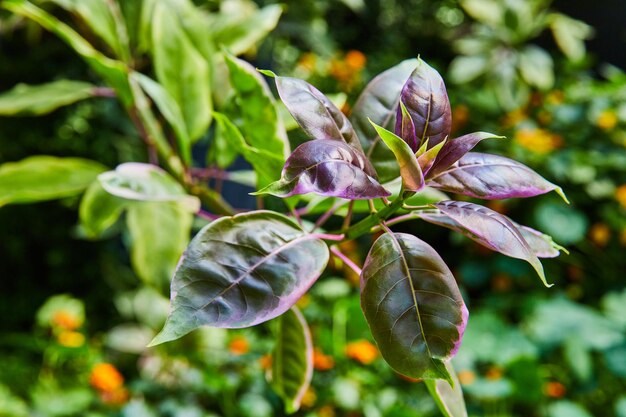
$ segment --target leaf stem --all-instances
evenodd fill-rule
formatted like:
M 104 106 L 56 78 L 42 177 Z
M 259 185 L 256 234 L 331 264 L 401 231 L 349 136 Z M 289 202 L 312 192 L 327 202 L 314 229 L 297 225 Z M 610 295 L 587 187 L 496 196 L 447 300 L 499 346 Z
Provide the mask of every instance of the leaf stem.
M 337 246 L 331 246 L 330 249 L 331 253 L 336 257 L 341 260 L 344 264 L 354 271 L 357 275 L 361 276 L 362 269 L 355 264 L 349 257 L 341 252 Z
M 338 241 L 342 241 L 345 237 L 345 235 L 341 234 L 331 234 L 317 233 L 313 233 L 309 236 L 316 238 L 322 239 L 325 240 Z
M 321 228 L 330 217 L 335 214 L 335 213 L 344 203 L 343 201 L 339 201 L 336 203 L 327 211 L 321 216 L 319 218 L 316 222 L 313 229 L 314 230 Z
M 388 218 L 401 208 L 404 201 L 402 197 L 398 197 L 388 206 L 373 214 L 371 214 L 367 217 L 349 228 L 345 232 L 346 240 L 351 240 L 370 232 L 372 228 L 378 225 L 382 220 L 386 220 Z

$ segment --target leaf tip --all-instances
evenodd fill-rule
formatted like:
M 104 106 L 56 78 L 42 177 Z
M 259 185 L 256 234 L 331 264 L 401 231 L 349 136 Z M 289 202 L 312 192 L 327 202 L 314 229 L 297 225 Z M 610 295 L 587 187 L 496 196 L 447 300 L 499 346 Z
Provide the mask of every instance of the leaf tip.
M 557 187 L 556 186 L 555 191 L 568 205 L 571 204 L 561 187 Z
M 273 78 L 277 78 L 277 76 L 273 71 L 269 70 L 262 69 L 256 68 L 257 71 L 262 74 L 269 77 Z

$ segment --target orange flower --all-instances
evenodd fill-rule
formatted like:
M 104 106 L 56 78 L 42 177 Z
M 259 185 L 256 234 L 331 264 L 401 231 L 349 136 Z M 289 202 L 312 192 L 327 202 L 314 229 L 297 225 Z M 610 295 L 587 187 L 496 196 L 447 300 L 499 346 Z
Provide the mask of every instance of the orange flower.
M 561 398 L 565 395 L 566 391 L 566 387 L 562 383 L 554 381 L 552 381 L 545 384 L 543 388 L 545 394 L 552 398 Z
M 492 285 L 493 289 L 500 292 L 504 292 L 510 290 L 512 283 L 511 277 L 505 274 L 496 274 L 492 279 Z
M 120 373 L 112 364 L 106 363 L 100 363 L 93 367 L 89 378 L 89 382 L 91 386 L 103 392 L 113 392 L 123 387 L 124 379 Z
M 486 379 L 491 380 L 498 380 L 502 378 L 502 369 L 501 369 L 497 367 L 493 367 L 489 369 L 488 369 L 485 375 Z
M 546 154 L 559 147 L 562 145 L 562 139 L 559 135 L 553 134 L 543 129 L 531 128 L 525 128 L 516 131 L 514 139 L 519 145 L 537 154 Z
M 82 319 L 71 313 L 65 310 L 60 310 L 55 312 L 51 320 L 51 325 L 58 327 L 68 330 L 74 330 L 82 325 Z
M 524 109 L 520 108 L 507 113 L 504 117 L 503 122 L 504 127 L 513 127 L 517 125 L 528 118 L 526 114 Z
M 378 356 L 378 349 L 373 344 L 368 341 L 364 340 L 349 343 L 346 347 L 346 355 L 350 358 L 367 365 L 372 363 Z
M 606 224 L 600 223 L 596 223 L 590 228 L 589 232 L 589 236 L 592 241 L 599 246 L 606 246 L 610 239 L 611 235 L 610 229 Z
M 452 124 L 451 131 L 456 132 L 463 128 L 466 124 L 469 119 L 470 112 L 468 107 L 464 104 L 460 104 L 453 109 L 452 114 Z
M 334 366 L 334 360 L 332 356 L 324 354 L 319 348 L 315 348 L 313 354 L 313 365 L 315 370 L 321 371 L 331 370 Z
M 248 353 L 250 349 L 250 345 L 248 341 L 245 337 L 241 336 L 236 336 L 229 342 L 229 351 L 235 355 L 242 355 Z
M 259 358 L 259 363 L 261 367 L 261 368 L 266 370 L 271 368 L 272 364 L 272 356 L 269 354 L 267 354 Z
M 298 65 L 309 72 L 311 72 L 315 70 L 316 63 L 317 61 L 317 56 L 313 53 L 309 52 L 301 55 Z
M 470 385 L 475 381 L 476 377 L 475 373 L 470 370 L 463 370 L 458 373 L 458 378 L 461 384 L 464 385 Z
M 365 55 L 361 52 L 357 50 L 351 50 L 346 53 L 345 57 L 345 61 L 348 66 L 353 69 L 358 71 L 364 68 L 366 64 L 367 60 Z
M 564 93 L 560 90 L 552 90 L 546 97 L 546 102 L 549 104 L 555 105 L 562 104 L 564 100 Z
M 78 332 L 70 331 L 64 331 L 57 335 L 57 340 L 60 345 L 67 347 L 79 347 L 83 345 L 85 341 L 84 335 Z
M 334 408 L 330 405 L 325 405 L 317 410 L 317 415 L 320 417 L 335 417 L 336 415 Z
M 311 408 L 315 403 L 317 399 L 317 396 L 315 390 L 311 387 L 309 387 L 305 392 L 301 400 L 301 403 L 303 407 L 307 408 Z
M 612 130 L 617 124 L 618 120 L 617 116 L 615 112 L 611 110 L 606 110 L 601 113 L 596 120 L 596 125 L 600 128 L 604 130 Z
M 625 209 L 626 209 L 626 184 L 623 184 L 616 189 L 615 194 L 615 198 L 620 205 Z
M 130 395 L 127 389 L 122 387 L 113 391 L 102 391 L 100 394 L 100 398 L 102 402 L 106 404 L 111 405 L 117 406 L 125 404 L 128 400 Z

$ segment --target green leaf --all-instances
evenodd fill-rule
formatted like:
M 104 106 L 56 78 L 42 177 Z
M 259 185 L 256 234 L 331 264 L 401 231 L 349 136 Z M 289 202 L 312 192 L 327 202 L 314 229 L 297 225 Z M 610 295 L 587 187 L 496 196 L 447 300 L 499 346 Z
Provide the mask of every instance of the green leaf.
M 232 151 L 242 155 L 252 166 L 256 174 L 257 179 L 256 184 L 258 190 L 272 183 L 275 178 L 279 176 L 284 163 L 283 158 L 267 151 L 247 144 L 244 139 L 241 133 L 233 123 L 224 114 L 214 113 L 214 117 L 217 125 L 216 132 L 216 137 L 220 137 L 223 142 L 214 152 L 228 155 Z
M 455 280 L 448 268 L 434 249 L 414 236 L 408 234 L 388 233 L 376 240 L 367 257 L 361 275 L 361 305 L 367 321 L 383 357 L 395 371 L 412 378 L 443 379 L 452 384 L 452 377 L 444 365 L 457 351 L 466 326 L 468 313 Z
M 588 382 L 592 376 L 593 370 L 593 363 L 590 349 L 575 335 L 573 335 L 564 341 L 564 358 L 575 376 L 580 382 Z
M 164 170 L 157 166 L 143 163 L 125 163 L 120 165 L 113 171 L 109 171 L 99 175 L 98 179 L 105 190 L 115 196 L 130 200 L 162 202 L 179 202 L 193 214 L 200 209 L 200 202 L 198 198 L 187 194 L 184 188 Z
M 64 80 L 61 80 L 39 85 L 30 85 L 20 84 L 8 91 L 0 95 L 0 116 L 27 115 L 43 115 L 51 112 L 62 106 L 66 106 L 93 96 L 94 91 L 97 87 L 89 83 L 77 81 Z
M 533 45 L 529 45 L 522 50 L 519 56 L 519 66 L 520 72 L 523 78 L 529 85 L 545 90 L 552 88 L 554 81 L 553 62 L 551 56 L 543 49 Z
M 477 78 L 486 72 L 489 67 L 489 62 L 486 57 L 479 55 L 473 55 L 471 56 L 459 56 L 453 59 L 449 68 L 449 76 L 451 81 L 458 84 L 462 84 L 470 82 Z
M 424 186 L 424 177 L 417 159 L 409 146 L 404 140 L 393 133 L 371 122 L 379 136 L 394 154 L 399 165 L 404 188 L 411 191 L 420 191 Z
M 578 61 L 584 57 L 586 51 L 584 41 L 593 35 L 593 28 L 581 21 L 573 19 L 565 15 L 558 13 L 551 13 L 548 18 L 553 35 L 558 46 L 565 55 L 571 60 Z
M 79 217 L 81 226 L 83 227 L 88 237 L 94 238 L 99 236 L 116 222 L 120 216 L 128 202 L 107 192 L 102 186 L 99 181 L 95 180 L 89 187 L 82 198 L 79 208 Z
M 154 102 L 163 116 L 171 126 L 175 133 L 179 151 L 182 155 L 184 161 L 188 164 L 191 162 L 191 147 L 192 145 L 188 130 L 180 107 L 176 101 L 162 85 L 153 80 L 149 77 L 137 72 L 132 72 L 130 77 L 136 81 Z
M 242 130 L 247 143 L 260 150 L 264 150 L 281 157 L 288 151 L 286 135 L 279 117 L 275 101 L 267 84 L 260 74 L 248 63 L 225 52 L 224 57 L 229 70 L 231 84 L 235 87 L 236 100 L 242 119 Z
M 174 274 L 178 261 L 189 241 L 193 216 L 188 209 L 175 202 L 136 202 L 128 206 L 126 219 L 131 239 L 131 261 L 133 268 L 139 277 L 144 283 L 163 290 L 167 289 Z
M 549 405 L 547 415 L 549 417 L 592 417 L 592 415 L 585 409 L 582 406 L 570 401 L 563 400 L 555 402 Z
M 326 266 L 329 256 L 328 246 L 314 235 L 308 234 L 290 219 L 277 213 L 266 211 L 255 211 L 230 217 L 223 217 L 209 224 L 196 235 L 181 259 L 172 284 L 172 294 L 171 311 L 164 328 L 150 344 L 154 345 L 177 339 L 203 325 L 226 328 L 241 328 L 255 325 L 279 316 L 293 306 L 316 280 Z
M 209 74 L 209 64 L 202 55 L 195 47 L 185 32 L 181 20 L 171 17 L 176 16 L 176 10 L 165 2 L 159 2 L 155 4 L 152 16 L 152 52 L 155 70 L 158 81 L 180 106 L 190 138 L 195 141 L 205 133 L 211 121 L 212 104 Z
M 10 162 L 0 165 L 0 207 L 12 203 L 27 203 L 50 200 L 78 195 L 90 185 L 100 173 L 107 169 L 95 161 L 78 158 L 61 158 L 49 156 L 32 156 L 17 162 Z
M 269 5 L 248 15 L 242 15 L 241 11 L 237 9 L 237 13 L 221 13 L 215 16 L 215 20 L 211 26 L 211 30 L 215 44 L 223 46 L 234 55 L 239 55 L 251 49 L 260 41 L 264 38 L 275 28 L 282 13 L 282 7 L 279 5 Z
M 445 365 L 448 372 L 451 376 L 453 381 L 452 385 L 446 381 L 440 380 L 425 380 L 425 383 L 430 393 L 444 417 L 467 417 L 468 415 L 466 408 L 461 385 L 452 365 L 447 361 Z
M 130 52 L 128 42 L 128 36 L 121 12 L 116 1 L 98 0 L 50 0 L 71 12 L 78 14 L 91 28 L 115 53 L 122 60 L 128 62 L 130 59 Z
M 96 50 L 93 46 L 67 25 L 41 9 L 24 0 L 5 0 L 0 6 L 18 15 L 29 18 L 37 23 L 47 30 L 55 34 L 79 54 L 92 68 L 97 73 L 106 80 L 109 85 L 116 90 L 119 99 L 127 106 L 131 105 L 132 101 L 132 96 L 128 82 L 127 74 L 128 70 L 125 64 L 119 61 L 112 60 Z
M 310 384 L 313 372 L 313 351 L 311 335 L 307 324 L 301 312 L 294 306 L 277 319 L 276 345 L 272 354 L 272 361 L 271 384 L 276 393 L 282 398 L 285 404 L 285 410 L 289 415 L 299 410 L 302 398 Z

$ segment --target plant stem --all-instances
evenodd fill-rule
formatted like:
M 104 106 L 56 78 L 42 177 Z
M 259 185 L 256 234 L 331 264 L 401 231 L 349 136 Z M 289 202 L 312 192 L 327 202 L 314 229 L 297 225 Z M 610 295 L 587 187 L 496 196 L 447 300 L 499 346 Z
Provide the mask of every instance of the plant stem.
M 325 223 L 336 211 L 338 209 L 343 205 L 343 201 L 338 201 L 340 202 L 335 203 L 328 211 L 321 216 L 319 218 L 316 222 L 313 230 L 315 230 L 322 227 Z
M 360 276 L 362 271 L 360 267 L 358 267 L 355 263 L 339 250 L 337 246 L 332 246 L 330 249 L 331 253 L 338 258 L 347 266 L 351 269 L 358 275 Z
M 379 224 L 381 220 L 385 220 L 402 207 L 403 200 L 400 196 L 388 206 L 375 213 L 370 215 L 364 219 L 347 229 L 345 233 L 346 240 L 354 239 L 364 234 L 369 233 L 371 229 Z
M 312 233 L 311 236 L 321 239 L 335 241 L 341 241 L 346 237 L 342 234 L 332 234 L 316 233 Z

